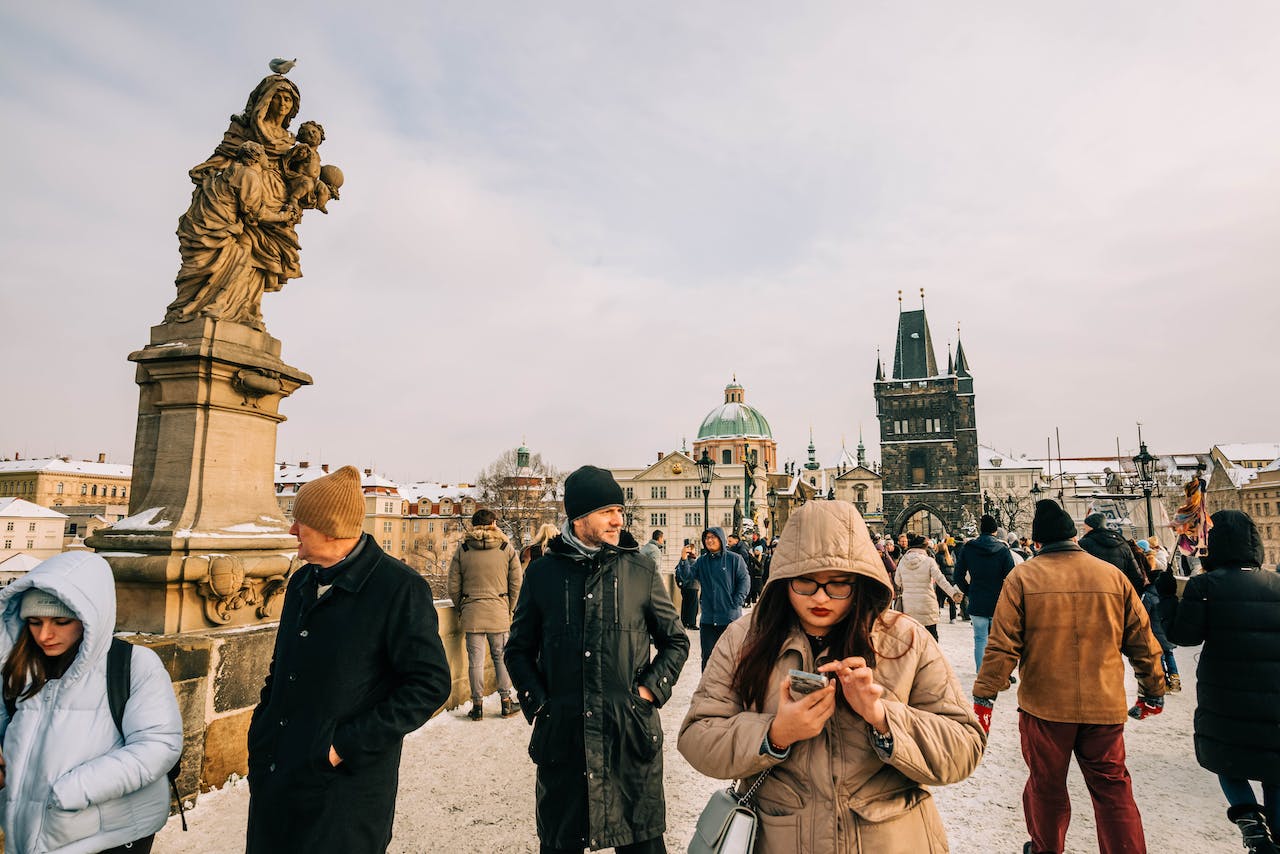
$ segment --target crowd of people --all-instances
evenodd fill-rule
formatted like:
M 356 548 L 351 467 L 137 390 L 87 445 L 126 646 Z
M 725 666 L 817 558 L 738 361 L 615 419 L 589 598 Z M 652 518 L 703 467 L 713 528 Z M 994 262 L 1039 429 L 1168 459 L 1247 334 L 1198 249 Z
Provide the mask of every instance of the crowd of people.
M 629 854 L 666 851 L 661 711 L 681 676 L 696 629 L 703 665 L 675 746 L 695 770 L 731 784 L 757 816 L 757 852 L 947 852 L 946 827 L 929 790 L 964 780 L 981 764 L 999 695 L 1017 684 L 1018 731 L 1028 771 L 1022 806 L 1030 852 L 1063 852 L 1070 810 L 1065 778 L 1073 755 L 1093 800 L 1100 852 L 1146 852 L 1142 821 L 1126 765 L 1123 726 L 1162 713 L 1165 695 L 1181 689 L 1174 648 L 1199 645 L 1194 758 L 1218 780 L 1247 851 L 1280 854 L 1280 574 L 1263 569 L 1259 533 L 1246 513 L 1213 513 L 1192 578 L 1154 538 L 1127 540 L 1094 513 L 1083 520 L 1084 535 L 1056 501 L 1038 501 L 1027 539 L 1003 530 L 987 515 L 969 540 L 909 533 L 874 538 L 853 504 L 814 500 L 794 510 L 779 538 L 711 529 L 681 548 L 674 575 L 682 600 L 678 611 L 660 567 L 667 544 L 660 530 L 641 546 L 624 527 L 623 491 L 607 470 L 584 465 L 565 480 L 563 526 L 543 531 L 518 555 L 490 510 L 479 510 L 450 568 L 449 589 L 467 652 L 472 721 L 484 720 L 485 663 L 492 661 L 501 717 L 521 715 L 532 725 L 527 753 L 536 767 L 534 826 L 542 854 L 611 848 Z M 250 797 L 247 852 L 379 852 L 391 843 L 402 742 L 444 704 L 454 684 L 429 584 L 361 531 L 365 508 L 357 470 L 346 467 L 302 486 L 294 501 L 294 533 L 302 566 L 290 576 L 270 667 L 247 734 Z M 0 780 L 6 852 L 147 852 L 169 811 L 166 777 L 182 753 L 182 722 L 169 678 L 155 652 L 114 639 L 115 593 L 110 567 L 95 554 L 52 557 L 0 592 L 0 655 L 4 702 Z M 943 610 L 973 627 L 976 678 L 967 692 L 936 640 Z M 1125 695 L 1125 658 L 1140 685 L 1134 703 Z

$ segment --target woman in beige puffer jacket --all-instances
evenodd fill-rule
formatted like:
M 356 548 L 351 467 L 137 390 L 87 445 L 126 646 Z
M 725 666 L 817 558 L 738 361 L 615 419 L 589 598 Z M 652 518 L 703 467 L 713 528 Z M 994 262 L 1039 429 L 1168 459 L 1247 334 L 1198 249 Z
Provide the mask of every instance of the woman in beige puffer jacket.
M 942 823 L 927 787 L 965 780 L 981 760 L 986 738 L 957 679 L 936 644 L 919 624 L 887 610 L 894 589 L 856 508 L 844 501 L 809 502 L 791 515 L 774 555 L 770 578 L 754 611 L 732 624 L 714 650 L 681 728 L 678 749 L 697 770 L 716 779 L 741 780 L 743 790 L 769 770 L 755 796 L 760 817 L 756 852 L 874 852 L 878 854 L 916 854 L 949 851 Z M 792 668 L 834 675 L 827 687 L 807 695 L 792 695 L 786 675 Z
M 961 592 L 948 581 L 936 562 L 925 550 L 925 540 L 921 537 L 913 537 L 909 542 L 909 548 L 897 566 L 895 574 L 895 582 L 901 591 L 903 612 L 921 623 L 937 639 L 936 625 L 940 615 L 935 586 L 940 588 L 957 603 L 963 598 Z

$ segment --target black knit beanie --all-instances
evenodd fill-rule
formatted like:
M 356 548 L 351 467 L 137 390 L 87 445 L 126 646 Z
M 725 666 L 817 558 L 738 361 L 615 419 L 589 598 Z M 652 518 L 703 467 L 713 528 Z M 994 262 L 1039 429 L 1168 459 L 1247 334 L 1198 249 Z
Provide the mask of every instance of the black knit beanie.
M 984 514 L 980 520 L 980 532 L 983 534 L 994 534 L 998 528 L 998 524 L 995 518 L 989 514 Z
M 1042 499 L 1036 503 L 1032 526 L 1032 538 L 1035 542 L 1046 544 L 1069 540 L 1076 535 L 1077 529 L 1070 515 L 1055 501 L 1048 499 Z
M 585 465 L 576 470 L 567 477 L 565 483 L 565 511 L 569 520 L 575 520 L 600 509 L 612 506 L 622 506 L 624 502 L 624 493 L 609 471 L 590 465 Z
M 1086 516 L 1083 521 L 1085 525 L 1092 529 L 1099 530 L 1106 529 L 1107 525 L 1106 517 L 1100 513 L 1093 513 Z

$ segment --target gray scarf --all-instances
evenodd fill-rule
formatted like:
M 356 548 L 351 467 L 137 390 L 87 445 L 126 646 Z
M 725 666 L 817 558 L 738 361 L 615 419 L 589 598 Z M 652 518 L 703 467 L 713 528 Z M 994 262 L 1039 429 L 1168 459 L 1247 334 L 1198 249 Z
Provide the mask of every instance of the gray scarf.
M 565 542 L 586 557 L 591 558 L 595 556 L 601 549 L 600 547 L 591 548 L 584 544 L 574 535 L 572 520 L 566 520 L 562 527 L 561 532 L 562 537 Z

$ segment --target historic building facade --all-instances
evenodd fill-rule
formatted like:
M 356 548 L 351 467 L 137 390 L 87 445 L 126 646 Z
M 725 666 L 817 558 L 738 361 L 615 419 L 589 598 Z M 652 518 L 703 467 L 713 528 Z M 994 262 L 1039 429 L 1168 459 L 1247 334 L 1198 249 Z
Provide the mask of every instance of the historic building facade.
M 31 459 L 0 460 L 0 496 L 16 497 L 47 508 L 82 505 L 128 505 L 132 470 L 131 465 L 108 463 L 105 454 L 99 454 L 97 461 L 75 460 L 66 456 Z
M 924 308 L 914 311 L 900 311 L 892 374 L 888 376 L 878 355 L 874 390 L 880 427 L 881 469 L 886 530 L 893 534 L 910 527 L 934 533 L 925 514 L 937 520 L 949 532 L 959 532 L 973 524 L 982 511 L 973 378 L 962 345 L 958 342 L 954 361 L 949 354 L 945 373 L 938 370 Z
M 754 451 L 760 468 L 766 471 L 777 471 L 777 444 L 773 437 L 769 423 L 762 413 L 745 402 L 745 389 L 735 379 L 724 390 L 725 402 L 708 413 L 701 423 L 693 448 L 693 459 L 699 459 L 704 448 L 717 465 L 742 464 L 744 453 Z

